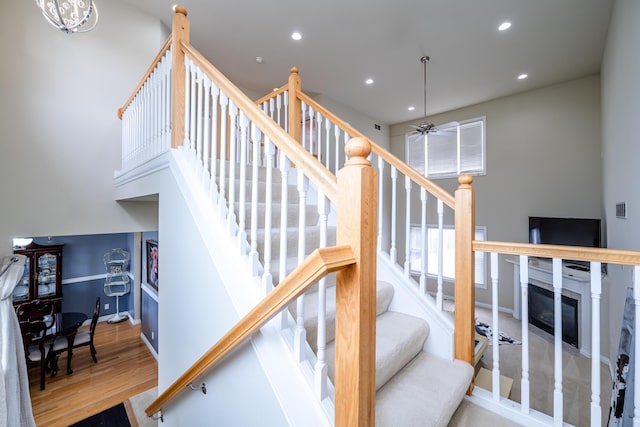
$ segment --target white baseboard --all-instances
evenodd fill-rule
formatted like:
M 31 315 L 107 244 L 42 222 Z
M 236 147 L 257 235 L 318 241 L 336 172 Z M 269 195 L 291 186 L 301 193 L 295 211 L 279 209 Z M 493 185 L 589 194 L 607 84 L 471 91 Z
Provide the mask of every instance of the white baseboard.
M 156 360 L 157 362 L 159 357 L 157 353 L 151 344 L 143 333 L 142 332 L 140 336 L 142 340 L 146 345 Z

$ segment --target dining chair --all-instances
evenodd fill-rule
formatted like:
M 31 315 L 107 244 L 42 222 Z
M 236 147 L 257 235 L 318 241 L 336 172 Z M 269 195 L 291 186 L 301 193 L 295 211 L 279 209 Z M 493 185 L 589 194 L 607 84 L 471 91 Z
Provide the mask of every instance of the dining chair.
M 40 320 L 45 321 L 46 329 L 50 329 L 53 325 L 55 320 L 55 305 L 52 301 L 36 299 L 22 304 L 16 307 L 16 312 L 19 322 L 31 322 Z
M 93 314 L 89 330 L 79 330 L 75 336 L 72 347 L 73 349 L 89 345 L 92 358 L 95 364 L 97 362 L 96 351 L 94 343 L 94 336 L 100 313 L 100 297 L 96 297 L 96 300 Z M 52 350 L 55 358 L 57 358 L 63 352 L 67 351 L 68 347 L 68 341 L 66 337 L 62 336 L 57 336 L 54 342 Z
M 33 321 L 23 321 L 19 322 L 21 330 L 23 342 L 25 357 L 28 365 L 36 365 L 40 367 L 40 390 L 45 390 L 45 375 L 47 367 L 47 362 L 51 348 L 51 343 L 46 337 L 47 324 L 42 320 L 35 320 Z

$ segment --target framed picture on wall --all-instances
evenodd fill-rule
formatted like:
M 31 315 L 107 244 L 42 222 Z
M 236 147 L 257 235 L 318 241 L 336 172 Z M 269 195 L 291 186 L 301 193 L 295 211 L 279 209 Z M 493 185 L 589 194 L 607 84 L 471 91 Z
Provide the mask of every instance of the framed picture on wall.
M 147 283 L 157 289 L 159 284 L 158 277 L 158 242 L 153 240 L 147 240 L 146 245 L 146 255 L 147 263 L 146 267 L 147 275 Z

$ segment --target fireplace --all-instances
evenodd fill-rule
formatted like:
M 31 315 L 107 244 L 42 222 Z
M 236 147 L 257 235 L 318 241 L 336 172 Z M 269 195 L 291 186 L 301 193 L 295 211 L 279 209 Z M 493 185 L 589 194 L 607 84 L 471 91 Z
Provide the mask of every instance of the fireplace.
M 529 283 L 528 288 L 528 303 L 529 323 L 553 335 L 554 331 L 554 293 L 547 289 Z M 562 340 L 567 343 L 579 349 L 578 312 L 578 300 L 565 295 L 561 295 L 562 324 Z

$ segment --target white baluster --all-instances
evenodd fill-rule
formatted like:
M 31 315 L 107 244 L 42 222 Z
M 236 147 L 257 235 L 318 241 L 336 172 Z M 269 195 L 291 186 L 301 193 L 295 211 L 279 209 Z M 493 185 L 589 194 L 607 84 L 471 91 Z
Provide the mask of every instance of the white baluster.
M 319 400 L 322 400 L 328 396 L 327 383 L 328 373 L 326 359 L 326 276 L 318 282 L 318 314 L 317 337 L 317 361 L 315 367 L 315 376 L 316 394 Z M 320 225 L 320 247 L 327 247 L 327 222 L 329 211 L 329 201 L 320 191 L 318 194 L 318 210 Z
M 196 102 L 197 98 L 196 89 L 197 80 L 196 73 L 196 68 L 194 64 L 192 64 L 190 95 L 191 106 L 190 107 L 191 112 L 190 115 L 190 121 L 189 128 L 190 126 L 189 153 L 189 158 L 192 162 L 195 158 L 195 149 L 196 127 L 196 117 L 197 119 Z
M 636 369 L 634 373 L 634 412 L 633 421 L 634 427 L 640 427 L 640 371 L 638 363 L 640 352 L 640 340 L 637 332 L 640 331 L 640 266 L 635 266 L 633 276 L 635 312 L 634 329 L 636 335 L 635 339 L 634 354 L 633 356 Z
M 405 212 L 405 256 L 404 269 L 405 277 L 410 278 L 411 240 L 411 194 L 412 184 L 410 178 L 407 176 L 405 176 L 406 203 Z
M 229 101 L 228 97 L 224 93 L 220 92 L 220 108 L 221 106 L 220 115 L 221 118 L 220 123 L 220 159 L 219 163 L 220 167 L 219 178 L 219 188 L 218 207 L 218 211 L 220 218 L 225 219 L 227 214 L 226 199 L 225 193 L 226 185 L 226 163 L 227 135 L 227 108 Z
M 317 145 L 317 141 L 315 141 L 314 124 L 314 114 L 315 112 L 313 108 L 309 106 L 309 122 L 308 145 L 308 151 L 318 159 L 317 147 L 314 145 L 314 141 Z
M 168 150 L 171 146 L 171 106 L 172 102 L 171 91 L 171 71 L 172 65 L 171 56 L 170 52 L 167 52 L 166 70 L 165 83 L 165 146 Z M 186 72 L 185 75 L 189 75 Z
M 493 360 L 492 379 L 492 396 L 494 401 L 499 402 L 500 398 L 500 380 L 499 357 L 499 339 L 498 296 L 498 281 L 499 277 L 498 272 L 498 253 L 490 253 L 491 270 L 492 292 L 492 312 L 493 332 L 492 336 L 493 342 L 493 352 L 492 356 Z
M 600 386 L 601 382 L 600 371 L 600 356 L 601 352 L 600 343 L 600 299 L 602 290 L 601 281 L 601 262 L 591 262 L 590 268 L 591 282 L 592 317 L 591 340 L 591 414 L 591 426 L 596 427 L 601 425 L 602 414 L 600 394 L 601 393 Z
M 274 98 L 270 98 L 269 101 L 270 117 L 273 121 L 274 117 L 274 105 L 275 101 Z
M 438 265 L 437 282 L 436 303 L 439 310 L 443 311 L 443 282 L 444 246 L 443 242 L 444 240 L 443 236 L 444 224 L 443 226 L 444 218 L 444 205 L 442 200 L 438 198 L 437 205 L 438 227 Z
M 383 234 L 383 215 L 384 193 L 384 160 L 380 157 L 378 157 L 378 219 L 377 217 L 378 223 L 377 248 L 378 252 L 382 252 Z M 336 172 L 338 169 L 338 140 L 336 137 Z M 340 130 L 337 127 L 336 125 L 336 130 Z
M 265 295 L 269 293 L 273 288 L 273 283 L 271 271 L 271 254 L 272 210 L 272 203 L 273 167 L 275 150 L 275 146 L 269 139 L 265 137 L 264 145 L 266 161 L 266 182 L 265 201 L 264 250 L 264 272 L 262 278 L 262 285 Z
M 420 252 L 421 260 L 420 283 L 420 290 L 423 295 L 427 292 L 427 280 L 428 258 L 427 231 L 427 223 L 426 225 L 427 212 L 426 208 L 428 199 L 428 193 L 424 187 L 420 187 L 421 209 L 421 229 Z
M 397 197 L 397 170 L 393 165 L 391 168 L 391 190 L 392 194 L 391 215 L 391 237 L 390 258 L 392 264 L 396 264 L 397 260 L 396 235 L 396 231 L 397 223 L 396 225 Z
M 160 152 L 156 143 L 156 124 L 155 120 L 156 116 L 157 101 L 156 96 L 157 72 L 155 68 L 150 75 L 147 83 L 150 89 L 150 103 L 149 107 L 150 113 L 149 119 L 150 133 L 150 152 L 151 156 L 155 156 Z
M 331 121 L 328 119 L 326 120 L 325 121 L 325 152 L 324 161 L 325 166 L 329 171 L 330 169 L 330 148 L 331 143 L 330 138 L 330 130 L 332 125 Z
M 281 118 L 282 117 L 281 113 L 282 107 L 282 97 L 279 93 L 276 97 L 277 118 L 277 122 L 279 126 L 284 128 Z
M 280 234 L 279 265 L 279 276 L 278 281 L 279 283 L 283 281 L 287 274 L 286 268 L 287 250 L 287 244 L 288 198 L 288 175 L 290 167 L 290 163 L 283 151 L 280 151 L 279 156 L 279 168 L 281 175 L 281 195 Z
M 237 231 L 235 209 L 235 199 L 236 169 L 237 137 L 238 133 L 237 131 L 238 109 L 234 103 L 230 101 L 229 103 L 230 129 L 229 174 L 229 199 L 227 219 L 227 226 L 230 234 L 232 235 Z
M 322 153 L 322 124 L 323 116 L 318 112 L 316 112 L 316 136 L 315 140 L 316 142 L 317 158 L 321 163 L 325 162 Z
M 206 189 L 209 189 L 211 177 L 209 168 L 210 166 L 209 162 L 211 158 L 210 153 L 211 142 L 210 127 L 211 127 L 210 120 L 210 106 L 211 80 L 206 76 L 204 76 L 203 86 L 204 88 L 204 98 L 203 143 L 203 159 L 202 182 L 206 185 Z
M 284 94 L 284 111 L 288 111 L 289 100 L 289 96 L 288 91 L 286 91 L 282 94 Z M 284 121 L 285 127 L 284 125 L 285 132 L 288 132 L 288 114 L 284 114 Z
M 341 132 L 340 128 L 336 125 L 335 127 L 334 125 L 335 148 L 335 167 L 333 171 L 332 171 L 334 175 L 336 175 L 340 168 L 340 162 L 339 164 L 341 147 L 340 144 L 340 136 Z
M 188 149 L 190 146 L 190 134 L 191 110 L 190 108 L 191 104 L 191 93 L 190 89 L 191 85 L 192 61 L 188 56 L 185 56 L 185 65 L 186 69 L 185 76 L 185 102 L 184 135 L 183 148 Z
M 306 123 L 307 116 L 306 114 L 307 110 L 307 106 L 305 102 L 301 100 L 301 118 L 302 122 L 301 135 L 301 139 L 300 143 L 303 148 L 308 150 L 307 144 L 306 129 L 307 128 Z
M 308 180 L 298 167 L 297 172 L 297 187 L 299 195 L 298 255 L 298 264 L 300 264 L 305 260 L 306 242 L 306 195 L 308 188 Z M 306 331 L 304 327 L 304 301 L 305 295 L 303 294 L 297 299 L 297 317 L 296 328 L 294 336 L 294 350 L 297 361 L 303 361 L 303 347 L 306 340 Z
M 238 248 L 243 256 L 246 252 L 246 233 L 245 229 L 246 225 L 246 176 L 247 154 L 247 129 L 249 125 L 249 120 L 241 110 L 240 123 L 241 136 L 240 141 L 241 148 L 240 151 L 240 161 L 239 165 L 240 169 L 239 190 L 239 206 L 238 239 Z
M 520 255 L 519 259 L 521 296 L 522 306 L 521 328 L 522 340 L 522 365 L 521 388 L 521 412 L 527 415 L 530 411 L 530 393 L 529 370 L 529 351 L 528 328 L 528 256 Z
M 251 233 L 249 259 L 250 270 L 253 277 L 259 274 L 259 255 L 257 250 L 258 246 L 257 227 L 258 229 L 258 169 L 259 165 L 257 160 L 259 156 L 259 151 L 261 139 L 261 132 L 252 121 L 251 126 L 252 159 L 252 181 L 251 204 Z
M 554 300 L 554 425 L 561 426 L 563 422 L 563 403 L 562 380 L 562 306 L 562 258 L 553 258 L 553 278 Z
M 220 99 L 219 101 L 220 89 L 214 84 L 212 84 L 211 91 L 212 102 L 211 121 L 211 138 L 212 142 L 211 147 L 211 155 L 212 159 L 211 166 L 211 182 L 209 192 L 210 197 L 215 206 L 218 200 L 218 186 L 216 181 L 217 177 L 217 166 L 219 161 L 218 156 L 218 146 L 220 142 L 218 130 L 218 110 Z

